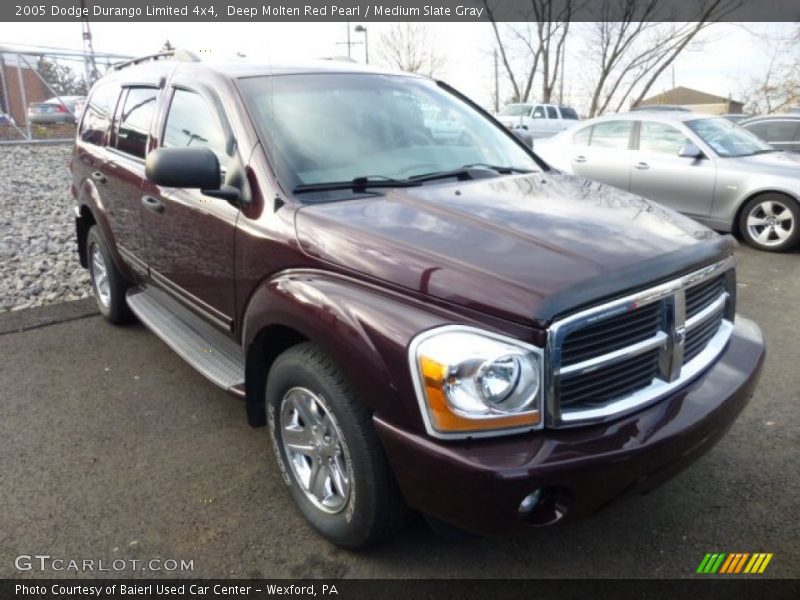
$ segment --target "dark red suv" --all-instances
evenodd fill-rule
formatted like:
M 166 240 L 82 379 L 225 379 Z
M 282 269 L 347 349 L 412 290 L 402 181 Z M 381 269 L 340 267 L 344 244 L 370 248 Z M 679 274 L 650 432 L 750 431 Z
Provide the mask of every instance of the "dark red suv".
M 267 425 L 278 468 L 295 503 L 313 527 L 334 543 L 354 549 L 375 541 L 399 527 L 408 508 L 420 511 L 434 524 L 484 534 L 508 534 L 591 514 L 625 492 L 650 489 L 711 447 L 734 421 L 752 393 L 765 353 L 760 331 L 752 322 L 735 317 L 734 241 L 654 203 L 605 186 L 553 171 L 484 111 L 445 84 L 415 75 L 369 70 L 353 64 L 329 62 L 300 65 L 207 64 L 186 53 L 149 57 L 120 66 L 94 86 L 79 128 L 72 165 L 79 260 L 89 269 L 98 306 L 109 321 L 119 324 L 135 316 L 211 381 L 244 400 L 250 424 Z

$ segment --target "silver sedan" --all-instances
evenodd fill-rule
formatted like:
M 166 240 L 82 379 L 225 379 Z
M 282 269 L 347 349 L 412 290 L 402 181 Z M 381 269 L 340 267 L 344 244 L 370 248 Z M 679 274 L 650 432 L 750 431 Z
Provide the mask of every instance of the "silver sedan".
M 534 150 L 552 166 L 562 171 L 602 182 L 626 190 L 682 212 L 718 231 L 740 233 L 747 243 L 762 250 L 783 251 L 795 246 L 800 238 L 800 155 L 779 151 L 741 127 L 723 118 L 684 112 L 649 112 L 641 111 L 604 117 L 584 122 L 547 140 L 535 140 Z

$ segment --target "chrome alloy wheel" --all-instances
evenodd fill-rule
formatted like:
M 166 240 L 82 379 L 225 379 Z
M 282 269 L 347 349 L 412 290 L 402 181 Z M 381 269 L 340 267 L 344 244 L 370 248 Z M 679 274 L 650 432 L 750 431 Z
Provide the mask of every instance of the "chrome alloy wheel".
M 781 244 L 792 235 L 797 224 L 789 207 L 779 200 L 766 200 L 755 205 L 748 214 L 746 223 L 750 237 L 765 246 L 775 246 Z
M 104 307 L 109 307 L 111 298 L 111 292 L 107 266 L 101 253 L 99 245 L 93 244 L 91 250 L 91 277 L 99 300 Z
M 300 485 L 308 499 L 320 510 L 333 514 L 342 511 L 347 504 L 351 489 L 349 452 L 340 429 L 320 398 L 307 388 L 295 387 L 286 392 L 281 402 L 280 417 L 281 436 L 283 448 L 295 479 Z

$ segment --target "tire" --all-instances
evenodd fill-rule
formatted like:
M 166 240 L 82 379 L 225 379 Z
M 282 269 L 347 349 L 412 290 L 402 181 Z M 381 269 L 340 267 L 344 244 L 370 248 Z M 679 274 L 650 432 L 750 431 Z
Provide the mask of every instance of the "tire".
M 306 341 L 287 350 L 274 361 L 267 378 L 266 401 L 269 434 L 280 472 L 290 494 L 300 512 L 312 527 L 333 544 L 350 549 L 364 548 L 389 537 L 402 526 L 407 512 L 373 427 L 370 413 L 358 399 L 339 369 L 317 345 Z
M 130 284 L 123 277 L 118 270 L 110 255 L 106 244 L 97 225 L 93 225 L 88 231 L 86 245 L 87 261 L 93 294 L 100 312 L 106 320 L 114 324 L 124 324 L 132 321 L 134 317 L 127 304 L 125 297 L 125 293 Z
M 739 226 L 744 241 L 755 248 L 766 251 L 777 252 L 787 251 L 797 245 L 800 240 L 800 204 L 795 200 L 782 194 L 773 193 L 757 196 L 748 201 L 741 212 Z

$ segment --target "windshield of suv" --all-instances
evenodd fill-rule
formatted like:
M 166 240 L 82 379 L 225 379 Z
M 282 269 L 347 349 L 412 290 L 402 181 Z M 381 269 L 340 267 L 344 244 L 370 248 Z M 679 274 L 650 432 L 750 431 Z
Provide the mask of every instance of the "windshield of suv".
M 365 179 L 386 181 L 407 180 L 424 175 L 456 170 L 468 165 L 485 164 L 523 171 L 540 170 L 533 158 L 500 128 L 471 107 L 429 80 L 411 76 L 363 74 L 300 74 L 241 78 L 240 85 L 252 116 L 257 124 L 279 176 L 289 188 Z
M 527 116 L 530 112 L 532 105 L 524 104 L 508 104 L 502 108 L 499 114 L 502 116 Z
M 708 118 L 688 121 L 685 124 L 722 157 L 735 157 L 748 156 L 776 151 L 773 147 L 759 139 L 756 135 L 724 118 Z

